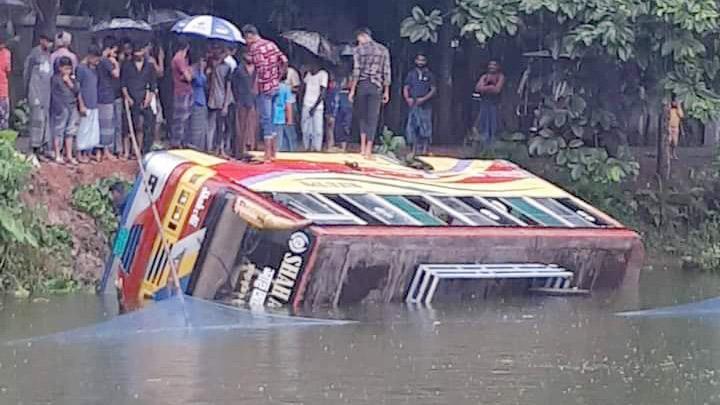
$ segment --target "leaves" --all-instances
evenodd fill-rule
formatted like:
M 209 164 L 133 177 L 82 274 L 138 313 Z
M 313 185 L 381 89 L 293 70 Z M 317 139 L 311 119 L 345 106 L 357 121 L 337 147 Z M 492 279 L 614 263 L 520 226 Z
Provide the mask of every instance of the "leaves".
M 109 237 L 116 231 L 118 225 L 112 204 L 112 199 L 109 191 L 111 186 L 122 179 L 112 177 L 97 181 L 94 185 L 80 186 L 73 190 L 72 199 L 72 204 L 74 208 L 89 215 L 94 218 L 99 228 Z
M 413 43 L 420 41 L 437 43 L 438 38 L 438 29 L 443 23 L 442 11 L 438 10 L 433 10 L 430 14 L 426 14 L 421 7 L 415 6 L 411 11 L 411 15 L 403 20 L 400 27 L 400 34 L 402 38 L 407 38 Z

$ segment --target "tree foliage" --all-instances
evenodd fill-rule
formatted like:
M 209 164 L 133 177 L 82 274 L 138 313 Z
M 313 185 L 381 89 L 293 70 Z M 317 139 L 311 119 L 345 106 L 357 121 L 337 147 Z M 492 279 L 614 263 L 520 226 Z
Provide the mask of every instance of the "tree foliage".
M 473 38 L 482 45 L 498 37 L 512 37 L 541 26 L 546 35 L 543 41 L 556 59 L 563 54 L 579 61 L 589 57 L 600 58 L 609 63 L 638 67 L 646 81 L 643 85 L 656 86 L 658 91 L 665 94 L 676 93 L 692 117 L 707 121 L 720 111 L 720 76 L 720 60 L 716 55 L 720 54 L 720 41 L 715 38 L 720 26 L 720 11 L 715 0 L 458 0 L 453 10 L 414 11 L 403 25 L 403 36 L 415 40 L 433 40 L 438 21 L 428 21 L 427 15 L 448 14 L 462 36 Z

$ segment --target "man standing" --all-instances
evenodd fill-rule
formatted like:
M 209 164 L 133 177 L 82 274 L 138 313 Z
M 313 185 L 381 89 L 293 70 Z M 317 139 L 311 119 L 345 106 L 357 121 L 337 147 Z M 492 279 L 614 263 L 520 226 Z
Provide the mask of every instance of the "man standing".
M 101 50 L 95 45 L 91 45 L 86 56 L 78 66 L 76 71 L 77 79 L 79 86 L 79 106 L 80 118 L 76 142 L 76 147 L 79 153 L 79 162 L 84 163 L 89 162 L 89 156 L 92 152 L 96 153 L 96 161 L 101 161 L 100 147 L 100 132 L 98 112 L 98 80 L 97 69 L 101 56 Z
M 304 78 L 304 93 L 302 114 L 303 144 L 306 151 L 312 151 L 317 152 L 322 151 L 324 126 L 324 104 L 329 82 L 329 76 L 327 72 L 320 67 L 319 62 L 316 60 L 312 62 L 309 70 Z
M 227 137 L 227 119 L 232 97 L 230 80 L 231 69 L 229 65 L 224 62 L 226 56 L 226 50 L 223 46 L 215 45 L 212 49 L 208 63 L 210 73 L 208 77 L 208 128 L 206 145 L 207 151 L 217 153 L 221 156 L 226 157 Z
M 256 81 L 256 71 L 249 54 L 243 49 L 241 56 L 239 65 L 234 71 L 231 78 L 232 90 L 236 108 L 236 134 L 235 149 L 234 153 L 236 158 L 241 158 L 244 153 L 254 150 L 256 147 L 256 139 L 258 123 L 258 119 L 256 107 L 257 90 L 255 85 Z
M 72 34 L 66 31 L 62 31 L 57 34 L 55 41 L 55 49 L 51 56 L 51 64 L 55 70 L 57 68 L 56 64 L 57 60 L 61 57 L 67 57 L 71 60 L 73 72 L 77 68 L 78 64 L 78 60 L 77 55 L 70 50 L 70 48 L 72 41 Z
M 354 112 L 357 116 L 360 125 L 361 145 L 361 153 L 365 158 L 372 159 L 372 150 L 377 130 L 381 106 L 390 102 L 391 69 L 390 54 L 386 47 L 374 41 L 370 29 L 362 28 L 356 32 L 358 44 L 354 51 L 354 57 L 353 77 L 349 98 L 354 104 Z
M 492 143 L 498 130 L 498 108 L 501 96 L 505 83 L 505 77 L 497 61 L 490 61 L 488 65 L 488 72 L 481 77 L 476 85 L 474 97 L 479 98 L 480 106 L 479 114 L 473 129 L 486 147 Z
M 4 130 L 9 128 L 10 109 L 9 96 L 9 78 L 11 71 L 12 61 L 11 51 L 7 47 L 7 35 L 0 33 L 0 130 Z
M 265 162 L 274 161 L 277 151 L 277 141 L 278 129 L 273 123 L 273 98 L 278 90 L 280 82 L 287 69 L 288 59 L 279 49 L 275 43 L 260 37 L 257 28 L 251 25 L 245 25 L 242 30 L 244 36 L 249 47 L 249 55 L 256 70 L 258 90 L 257 105 L 265 146 Z
M 141 43 L 133 46 L 132 58 L 123 63 L 121 70 L 122 91 L 125 105 L 129 107 L 138 144 L 143 153 L 148 153 L 152 146 L 152 137 L 154 126 L 154 116 L 150 106 L 155 93 L 156 83 L 156 71 L 145 55 L 145 48 Z M 129 139 L 125 138 L 125 152 L 130 150 Z M 131 130 L 128 126 L 126 134 Z
M 26 59 L 24 65 L 24 82 L 27 88 L 28 100 L 30 108 L 30 127 L 29 132 L 33 153 L 40 159 L 45 162 L 48 144 L 51 140 L 50 131 L 49 114 L 51 93 L 50 86 L 53 73 L 50 54 L 51 40 L 51 35 L 47 33 L 39 33 L 39 45 L 32 50 Z
M 433 74 L 427 66 L 427 57 L 421 53 L 415 57 L 415 68 L 408 73 L 403 89 L 403 94 L 409 110 L 406 132 L 406 136 L 409 143 L 413 145 L 413 150 L 415 154 L 426 154 L 432 138 L 432 107 L 430 101 L 436 94 L 436 87 L 435 78 Z
M 177 45 L 177 50 L 172 60 L 171 64 L 174 98 L 173 104 L 174 108 L 171 141 L 171 147 L 175 148 L 189 143 L 189 137 L 190 119 L 192 111 L 193 101 L 192 74 L 188 59 L 188 52 L 190 48 L 189 42 L 184 38 L 179 38 Z
M 117 124 L 122 118 L 122 102 L 120 102 L 120 111 L 116 113 L 116 107 L 115 102 L 118 97 L 117 86 L 120 75 L 120 66 L 117 60 L 118 45 L 114 37 L 108 36 L 103 41 L 102 57 L 97 67 L 98 85 L 98 112 L 100 131 L 100 146 L 104 153 L 105 159 L 114 159 L 112 153 L 112 149 L 115 144 L 121 137 L 121 133 L 117 131 Z

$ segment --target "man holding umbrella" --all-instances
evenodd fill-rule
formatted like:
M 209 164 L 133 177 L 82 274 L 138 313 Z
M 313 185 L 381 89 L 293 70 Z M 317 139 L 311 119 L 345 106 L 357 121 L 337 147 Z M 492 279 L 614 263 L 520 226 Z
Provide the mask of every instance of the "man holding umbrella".
M 242 32 L 249 47 L 248 52 L 256 71 L 258 88 L 257 105 L 263 137 L 265 142 L 265 162 L 272 162 L 277 154 L 277 141 L 278 129 L 273 123 L 272 115 L 273 107 L 273 98 L 276 94 L 288 64 L 288 59 L 279 49 L 275 43 L 261 37 L 256 27 L 252 25 L 243 26 Z

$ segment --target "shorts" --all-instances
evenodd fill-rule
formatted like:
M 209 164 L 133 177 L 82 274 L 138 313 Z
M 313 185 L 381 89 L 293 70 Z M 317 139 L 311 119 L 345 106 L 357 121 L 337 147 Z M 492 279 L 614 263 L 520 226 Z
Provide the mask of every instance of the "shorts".
M 54 139 L 61 140 L 67 138 L 71 138 L 77 135 L 79 120 L 80 116 L 76 106 L 68 106 L 60 111 L 52 114 L 51 119 L 52 132 Z

